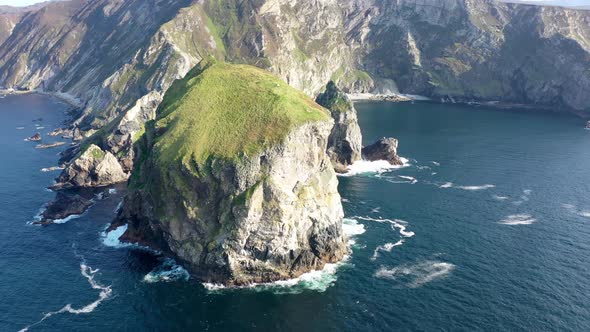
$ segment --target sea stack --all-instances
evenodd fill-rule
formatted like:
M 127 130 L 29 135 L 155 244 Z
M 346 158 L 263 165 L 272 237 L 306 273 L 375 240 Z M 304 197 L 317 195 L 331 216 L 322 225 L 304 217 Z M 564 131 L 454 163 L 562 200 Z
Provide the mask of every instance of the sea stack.
M 398 140 L 394 138 L 382 138 L 375 143 L 371 145 L 367 146 L 362 149 L 363 158 L 369 161 L 373 161 L 386 160 L 392 165 L 396 166 L 403 165 L 403 162 L 397 153 L 398 144 Z
M 328 145 L 328 153 L 336 171 L 340 173 L 346 173 L 348 166 L 361 159 L 362 140 L 362 136 L 356 111 L 353 104 L 343 92 L 339 90 L 334 82 L 330 81 L 327 85 L 325 91 L 318 96 L 316 102 L 329 110 L 335 123 L 330 135 Z
M 126 199 L 114 226 L 128 223 L 128 229 L 122 238 L 154 247 L 182 262 L 195 278 L 205 282 L 235 286 L 289 279 L 342 259 L 347 250 L 342 229 L 343 210 L 337 188 L 338 181 L 326 150 L 333 125 L 329 112 L 303 94 L 267 72 L 247 65 L 232 65 L 205 59 L 182 80 L 176 82 L 167 93 L 157 112 L 156 120 L 147 123 L 145 133 L 136 145 L 137 156 Z

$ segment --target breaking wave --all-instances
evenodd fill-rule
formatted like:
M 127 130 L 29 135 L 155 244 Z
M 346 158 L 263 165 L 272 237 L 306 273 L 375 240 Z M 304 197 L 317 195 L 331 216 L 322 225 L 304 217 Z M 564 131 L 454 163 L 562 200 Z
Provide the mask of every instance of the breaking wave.
M 530 225 L 536 222 L 538 220 L 527 214 L 517 214 L 515 215 L 511 215 L 505 218 L 499 222 L 500 224 L 507 225 Z
M 409 288 L 417 288 L 422 286 L 425 284 L 445 277 L 453 271 L 457 267 L 453 264 L 437 261 L 425 261 L 412 265 L 403 265 L 389 268 L 389 267 L 382 266 L 375 272 L 374 276 L 381 279 L 385 279 L 395 281 Z
M 451 182 L 448 182 L 437 186 L 440 188 L 446 189 L 449 188 L 454 188 L 469 191 L 480 191 L 494 188 L 497 186 L 490 184 L 479 185 L 463 186 L 458 186 Z
M 120 237 L 126 232 L 128 228 L 127 223 L 109 232 L 106 231 L 111 225 L 107 225 L 105 230 L 101 234 L 101 240 L 104 245 L 110 247 L 119 248 L 128 247 L 132 246 L 132 244 L 120 242 Z
M 389 171 L 406 167 L 410 165 L 408 159 L 404 158 L 399 158 L 403 161 L 403 165 L 392 165 L 388 162 L 384 160 L 376 161 L 371 161 L 361 160 L 356 162 L 352 165 L 348 166 L 348 172 L 343 174 L 339 174 L 339 176 L 346 177 L 354 176 L 364 174 L 373 173 L 380 174 Z
M 176 263 L 177 262 L 170 258 L 164 258 L 160 266 L 157 267 L 148 274 L 144 276 L 143 281 L 147 283 L 165 282 L 182 281 L 188 281 L 190 277 L 188 271 L 181 266 Z

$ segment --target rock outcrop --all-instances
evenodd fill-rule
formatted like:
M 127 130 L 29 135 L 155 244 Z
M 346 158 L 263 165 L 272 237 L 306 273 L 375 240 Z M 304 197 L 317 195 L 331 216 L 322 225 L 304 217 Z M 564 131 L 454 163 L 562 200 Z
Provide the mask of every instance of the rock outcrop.
M 34 222 L 34 224 L 47 225 L 54 223 L 57 220 L 62 220 L 75 215 L 79 215 L 83 213 L 92 205 L 91 201 L 77 194 L 70 193 L 58 192 L 55 199 L 47 204 L 45 211 L 41 215 L 41 220 Z
M 109 151 L 104 151 L 96 145 L 92 144 L 72 162 L 68 164 L 62 173 L 57 179 L 57 183 L 53 188 L 88 187 L 100 187 L 127 181 L 129 175 L 123 171 L 122 167 L 115 156 Z
M 340 173 L 345 173 L 348 166 L 361 159 L 362 139 L 361 130 L 359 126 L 356 111 L 352 103 L 343 92 L 339 90 L 334 82 L 330 81 L 327 86 L 325 91 L 317 97 L 316 102 L 330 110 L 333 119 L 335 123 L 330 135 L 328 143 L 328 153 L 336 171 Z
M 155 247 L 175 257 L 186 266 L 195 277 L 203 281 L 231 285 L 243 285 L 293 278 L 311 270 L 320 269 L 327 263 L 339 261 L 347 251 L 342 230 L 343 210 L 337 188 L 337 179 L 326 150 L 333 123 L 327 111 L 304 95 L 268 73 L 247 65 L 232 65 L 207 61 L 170 89 L 158 111 L 157 119 L 148 123 L 145 134 L 137 144 L 138 159 L 124 204 L 116 224 L 128 223 L 128 229 L 123 238 Z
M 37 133 L 25 139 L 26 141 L 37 142 L 42 140 L 42 137 L 40 133 Z
M 403 162 L 397 153 L 398 144 L 398 140 L 394 138 L 382 138 L 375 143 L 371 145 L 367 146 L 362 149 L 363 159 L 370 161 L 376 161 L 383 160 L 387 161 L 392 165 L 403 165 Z

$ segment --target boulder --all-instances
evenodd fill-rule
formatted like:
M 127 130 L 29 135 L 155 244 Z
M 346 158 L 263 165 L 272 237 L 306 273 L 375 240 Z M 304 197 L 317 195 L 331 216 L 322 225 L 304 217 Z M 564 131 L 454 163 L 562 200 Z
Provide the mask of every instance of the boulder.
M 382 138 L 375 143 L 371 145 L 367 146 L 362 149 L 363 157 L 365 160 L 372 161 L 384 160 L 388 161 L 392 165 L 403 165 L 403 161 L 401 159 L 397 154 L 398 140 L 394 138 Z

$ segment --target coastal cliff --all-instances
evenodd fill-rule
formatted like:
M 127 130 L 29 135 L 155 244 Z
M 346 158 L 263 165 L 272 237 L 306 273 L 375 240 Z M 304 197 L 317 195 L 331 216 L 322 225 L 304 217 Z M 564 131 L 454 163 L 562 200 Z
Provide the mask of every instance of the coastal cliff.
M 228 285 L 243 285 L 293 278 L 311 270 L 320 269 L 327 263 L 340 261 L 347 251 L 342 230 L 343 210 L 337 188 L 337 179 L 326 150 L 333 123 L 327 111 L 271 74 L 247 65 L 233 65 L 206 60 L 168 91 L 154 121 L 150 121 L 137 147 L 138 158 L 123 207 L 115 225 L 128 223 L 128 229 L 122 239 L 149 245 L 177 258 L 200 280 Z

